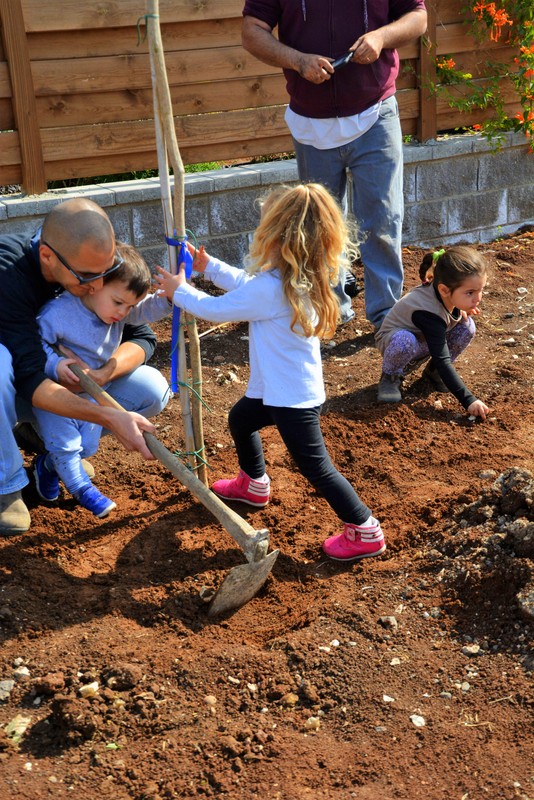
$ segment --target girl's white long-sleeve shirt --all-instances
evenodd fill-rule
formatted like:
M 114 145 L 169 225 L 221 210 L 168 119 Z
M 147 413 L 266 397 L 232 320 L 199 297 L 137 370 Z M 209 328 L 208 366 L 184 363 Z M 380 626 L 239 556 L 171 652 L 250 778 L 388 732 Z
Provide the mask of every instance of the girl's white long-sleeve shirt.
M 195 316 L 215 323 L 249 321 L 249 347 L 250 375 L 246 393 L 247 397 L 263 400 L 264 404 L 280 407 L 309 408 L 323 404 L 325 396 L 319 338 L 315 336 L 307 337 L 293 332 L 290 327 L 293 312 L 285 296 L 280 275 L 276 269 L 252 275 L 215 259 L 210 260 L 203 274 L 225 292 L 223 296 L 213 297 L 186 283 L 176 289 L 173 298 L 174 304 Z

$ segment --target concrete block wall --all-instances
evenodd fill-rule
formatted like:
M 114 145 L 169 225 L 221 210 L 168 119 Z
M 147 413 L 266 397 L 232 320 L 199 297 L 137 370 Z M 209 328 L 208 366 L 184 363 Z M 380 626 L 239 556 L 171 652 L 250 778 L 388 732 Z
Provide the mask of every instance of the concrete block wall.
M 430 247 L 461 242 L 487 242 L 527 226 L 534 226 L 534 157 L 520 134 L 506 134 L 501 148 L 497 151 L 482 136 L 456 136 L 424 144 L 408 144 L 404 146 L 405 176 L 404 189 L 406 210 L 403 241 L 404 245 Z M 248 165 L 186 175 L 185 182 L 186 225 L 211 253 L 230 263 L 242 265 L 251 235 L 259 219 L 259 200 L 273 185 L 298 181 L 296 164 L 293 159 L 255 165 Z M 84 195 L 96 201 L 108 212 L 119 238 L 138 247 L 150 265 L 168 263 L 158 179 L 133 181 L 59 190 L 36 196 L 0 196 L 0 233 L 22 232 L 31 237 L 52 205 L 70 197 Z
M 409 144 L 404 146 L 405 173 L 404 177 L 405 215 L 403 234 L 404 244 L 430 247 L 443 244 L 487 242 L 534 224 L 534 153 L 530 152 L 522 134 L 506 133 L 499 149 L 482 136 L 459 135 L 423 144 Z

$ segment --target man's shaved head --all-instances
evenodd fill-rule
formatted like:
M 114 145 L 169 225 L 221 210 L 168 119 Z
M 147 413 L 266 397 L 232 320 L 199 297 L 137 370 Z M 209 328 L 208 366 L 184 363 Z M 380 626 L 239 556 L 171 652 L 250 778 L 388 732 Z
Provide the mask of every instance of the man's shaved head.
M 115 235 L 110 221 L 104 210 L 97 204 L 91 200 L 84 198 L 75 198 L 59 204 L 52 209 L 45 218 L 42 229 L 42 238 L 66 256 L 75 257 L 83 244 L 88 244 L 96 251 L 109 251 L 114 247 Z

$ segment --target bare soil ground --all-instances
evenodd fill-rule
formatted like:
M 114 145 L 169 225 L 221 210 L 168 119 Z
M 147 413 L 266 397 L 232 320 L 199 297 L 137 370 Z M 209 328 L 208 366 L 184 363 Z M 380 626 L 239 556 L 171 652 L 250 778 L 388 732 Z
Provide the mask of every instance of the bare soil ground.
M 295 469 L 275 430 L 263 435 L 274 497 L 264 511 L 235 507 L 256 528 L 267 527 L 280 556 L 260 593 L 238 612 L 210 620 L 201 590 L 218 586 L 231 567 L 244 562 L 243 554 L 219 524 L 159 462 L 143 462 L 107 437 L 94 461 L 97 486 L 116 501 L 118 508 L 108 519 L 98 521 L 66 495 L 53 505 L 41 504 L 30 486 L 26 494 L 33 521 L 29 534 L 0 541 L 0 797 L 33 800 L 55 797 L 151 800 L 193 797 L 360 800 L 468 800 L 534 798 L 533 706 L 534 530 L 532 472 L 533 432 L 534 234 L 529 232 L 479 248 L 487 253 L 492 272 L 475 341 L 457 365 L 466 382 L 492 409 L 487 422 L 471 422 L 452 396 L 436 394 L 417 373 L 408 378 L 404 403 L 381 408 L 374 400 L 381 365 L 359 297 L 354 300 L 356 317 L 323 352 L 328 397 L 322 427 L 333 459 L 382 521 L 389 548 L 383 557 L 348 566 L 331 562 L 320 551 L 323 539 L 340 528 L 334 514 Z M 246 327 L 236 324 L 203 336 L 206 445 L 213 479 L 235 473 L 237 465 L 225 418 L 231 405 L 244 391 L 247 375 Z M 157 420 L 159 438 L 173 451 L 184 449 L 178 399 Z M 157 327 L 160 344 L 155 362 L 167 371 L 170 331 L 166 321 Z M 422 250 L 405 250 L 406 288 L 415 285 Z

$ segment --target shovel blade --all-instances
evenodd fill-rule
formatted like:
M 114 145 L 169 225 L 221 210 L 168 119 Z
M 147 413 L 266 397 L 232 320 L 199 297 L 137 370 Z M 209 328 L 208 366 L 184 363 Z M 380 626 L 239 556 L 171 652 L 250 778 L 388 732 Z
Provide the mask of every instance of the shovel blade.
M 208 616 L 212 617 L 240 607 L 254 597 L 266 580 L 271 571 L 280 551 L 276 549 L 258 561 L 237 566 L 231 569 L 216 593 L 209 607 Z

